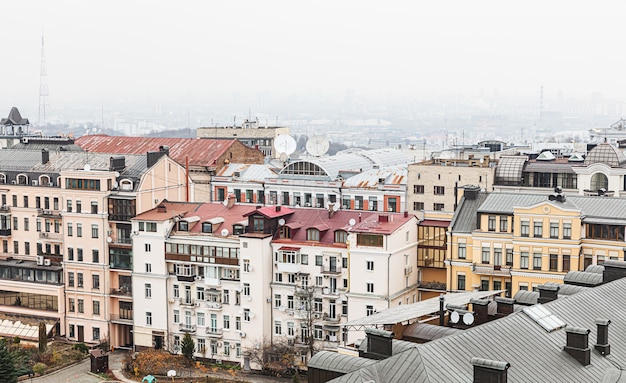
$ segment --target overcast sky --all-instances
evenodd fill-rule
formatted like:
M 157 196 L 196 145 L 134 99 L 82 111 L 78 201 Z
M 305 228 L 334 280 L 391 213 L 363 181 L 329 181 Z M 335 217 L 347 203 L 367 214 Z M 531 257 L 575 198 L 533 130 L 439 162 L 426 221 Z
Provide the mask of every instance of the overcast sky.
M 183 95 L 201 98 L 205 95 L 236 92 L 344 92 L 348 88 L 360 93 L 412 95 L 491 92 L 496 88 L 501 94 L 537 97 L 542 84 L 547 93 L 562 91 L 567 95 L 586 97 L 593 92 L 600 92 L 606 97 L 623 100 L 622 86 L 626 57 L 623 51 L 626 44 L 622 7 L 619 3 L 568 1 L 369 1 L 365 0 L 299 1 L 248 0 L 234 1 L 132 1 L 3 0 L 0 4 L 1 23 L 0 44 L 3 54 L 0 76 L 0 116 L 13 104 L 38 104 L 41 38 L 44 34 L 50 102 L 56 104 L 163 97 Z

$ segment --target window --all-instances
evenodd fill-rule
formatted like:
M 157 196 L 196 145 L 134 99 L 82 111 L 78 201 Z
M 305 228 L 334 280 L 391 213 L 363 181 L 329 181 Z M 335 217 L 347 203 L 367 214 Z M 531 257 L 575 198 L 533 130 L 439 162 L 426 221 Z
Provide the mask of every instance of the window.
M 34 206 L 38 209 L 42 208 L 41 207 L 41 197 L 37 196 L 35 197 L 36 201 L 36 206 Z
M 77 312 L 80 313 L 84 313 L 84 299 L 77 299 Z
M 550 254 L 549 257 L 549 267 L 550 271 L 558 271 L 558 255 L 556 254 Z
M 551 222 L 550 225 L 550 238 L 553 239 L 558 239 L 559 237 L 559 226 L 558 222 Z
M 533 224 L 534 232 L 533 236 L 537 238 L 541 238 L 543 233 L 543 226 L 542 221 L 534 221 Z
M 563 223 L 563 239 L 571 239 L 571 223 Z
M 146 243 L 144 247 L 144 251 L 147 252 L 151 252 L 151 245 L 150 243 Z
M 533 253 L 533 270 L 541 270 L 542 268 L 542 254 L 540 253 Z
M 523 237 L 529 237 L 530 224 L 529 221 L 521 221 L 521 227 L 520 229 L 522 238 Z
M 187 221 L 179 221 L 178 224 L 178 230 L 181 231 L 188 231 L 189 225 Z
M 76 233 L 77 237 L 82 237 L 82 225 L 81 223 L 77 223 L 76 226 L 76 230 L 77 228 Z
M 282 333 L 282 325 L 281 321 L 274 321 L 274 333 L 277 335 L 281 335 Z
M 30 218 L 26 217 L 24 219 L 24 231 L 29 231 L 29 219 Z
M 145 286 L 145 297 L 147 298 L 151 298 L 151 285 L 150 283 L 146 283 Z
M 69 298 L 68 301 L 68 308 L 69 312 L 75 312 L 76 308 L 75 307 L 75 302 L 74 298 Z
M 444 209 L 444 204 L 442 203 L 434 203 L 433 206 L 433 210 L 436 211 L 443 211 Z
M 527 252 L 520 252 L 520 268 L 523 269 L 528 269 L 529 265 L 529 253 Z
M 100 279 L 98 274 L 94 274 L 93 276 L 92 274 L 92 288 L 96 290 L 99 290 L 100 286 Z
M 310 228 L 311 229 L 307 229 L 307 241 L 319 241 L 320 237 L 320 233 L 318 229 Z
M 93 249 L 92 252 L 92 263 L 99 263 L 99 250 L 95 249 Z
M 369 316 L 374 314 L 374 310 L 372 305 L 367 305 L 366 308 L 366 316 Z
M 244 309 L 243 313 L 244 317 L 244 321 L 249 322 L 251 317 L 250 316 L 250 309 Z
M 250 296 L 250 284 L 248 283 L 244 283 L 243 290 L 244 297 L 245 296 Z M 292 274 L 291 274 L 289 275 L 294 275 Z
M 315 298 L 314 301 L 314 311 L 320 313 L 318 312 L 322 312 L 323 307 L 322 306 L 322 299 L 320 298 Z
M 180 311 L 178 310 L 174 310 L 173 313 L 173 322 L 176 323 L 180 323 Z
M 72 235 L 73 237 L 73 225 L 72 223 L 68 223 L 67 226 L 67 235 L 71 237 Z
M 323 339 L 323 333 L 322 326 L 320 325 L 315 325 L 314 328 L 314 338 L 318 340 L 319 340 Z
M 243 271 L 246 272 L 250 272 L 250 260 L 246 260 L 248 259 L 244 260 L 243 261 Z
M 566 272 L 570 271 L 570 256 L 568 255 L 563 255 L 562 258 L 562 272 Z
M 82 248 L 78 248 L 77 251 L 77 260 L 78 262 L 82 262 L 83 260 L 83 250 Z
M 235 319 L 235 329 L 237 330 L 241 330 L 241 318 L 240 316 L 236 316 Z
M 94 315 L 100 315 L 100 301 L 95 300 L 95 301 L 92 302 L 93 312 Z
M 445 187 L 443 186 L 434 186 L 434 195 L 445 195 Z
M 19 242 L 17 241 L 13 241 L 14 249 L 14 254 L 19 254 Z
M 506 265 L 508 266 L 512 266 L 513 264 L 513 249 L 511 248 L 507 248 L 506 251 Z
M 496 217 L 494 216 L 488 216 L 488 231 L 495 231 L 496 227 Z
M 424 202 L 413 202 L 413 210 L 424 210 Z
M 377 211 L 378 209 L 378 201 L 376 197 L 369 197 L 369 203 L 368 210 L 373 211 Z
M 79 200 L 77 200 L 76 203 L 76 211 L 77 213 L 81 213 L 82 211 L 82 202 Z
M 374 283 L 368 282 L 367 282 L 366 286 L 368 294 L 369 293 L 373 293 L 374 291 Z
M 69 248 L 67 249 L 68 259 L 69 261 L 73 261 L 74 259 L 74 253 L 73 248 Z
M 223 328 L 226 329 L 230 329 L 230 316 L 228 315 L 223 315 Z
M 205 326 L 206 321 L 205 320 L 205 313 L 201 312 L 197 312 L 196 314 L 197 322 L 196 321 L 197 326 Z M 216 314 L 211 314 L 214 315 Z
M 413 193 L 416 194 L 424 194 L 424 189 L 425 191 L 424 185 L 413 185 Z
M 482 264 L 489 264 L 490 262 L 491 255 L 490 248 L 486 247 L 483 247 L 482 250 L 482 256 L 481 260 Z
M 374 262 L 372 261 L 366 261 L 366 267 L 368 271 L 373 271 L 374 269 Z
M 97 214 L 98 212 L 98 203 L 95 201 L 91 201 L 91 214 Z
M 308 254 L 301 254 L 300 260 L 302 265 L 308 265 Z
M 146 324 L 147 326 L 151 326 L 152 324 L 152 313 L 150 312 L 146 312 Z
M 29 206 L 29 197 L 25 195 L 24 197 L 23 195 L 23 207 L 28 208 Z
M 295 331 L 294 322 L 287 322 L 287 335 L 290 337 L 294 337 L 295 335 Z
M 30 255 L 30 242 L 25 242 L 24 244 L 25 250 L 24 248 L 26 256 L 27 255 Z
M 292 295 L 288 295 L 287 298 L 287 308 L 290 309 L 294 309 L 294 296 Z
M 494 280 L 493 283 L 493 290 L 501 290 L 502 288 L 502 283 L 503 282 Z
M 358 233 L 357 236 L 357 245 L 359 246 L 378 247 L 383 247 L 383 235 L 367 234 Z
M 337 243 L 346 243 L 347 239 L 347 232 L 343 230 L 336 230 L 334 234 L 334 242 Z
M 519 290 L 522 291 L 528 291 L 528 284 L 526 283 L 519 283 Z
M 480 291 L 485 291 L 489 290 L 489 279 L 481 279 L 480 287 Z
M 282 273 L 275 273 L 275 281 L 278 282 L 282 282 L 283 278 L 282 280 Z
M 458 259 L 466 259 L 466 244 L 464 243 L 459 243 L 458 246 Z
M 68 287 L 74 287 L 75 281 L 74 277 L 74 273 L 72 272 L 68 272 Z
M 98 232 L 98 225 L 96 224 L 92 224 L 91 231 L 91 238 L 98 238 L 99 233 Z
M 77 287 L 81 287 L 80 288 L 84 287 L 84 284 L 83 273 L 77 273 Z
M 322 259 L 323 259 L 321 255 L 316 255 L 315 258 L 315 265 L 318 266 L 322 266 Z
M 497 266 L 501 266 L 502 264 L 502 249 L 500 248 L 494 248 L 494 265 Z
M 466 288 L 466 276 L 463 274 L 458 274 L 457 277 L 457 290 L 465 290 Z
M 15 217 L 14 215 L 13 220 L 13 228 L 11 229 L 15 230 L 18 230 L 18 217 Z
M 508 217 L 506 216 L 500 216 L 500 232 L 507 232 L 508 230 Z

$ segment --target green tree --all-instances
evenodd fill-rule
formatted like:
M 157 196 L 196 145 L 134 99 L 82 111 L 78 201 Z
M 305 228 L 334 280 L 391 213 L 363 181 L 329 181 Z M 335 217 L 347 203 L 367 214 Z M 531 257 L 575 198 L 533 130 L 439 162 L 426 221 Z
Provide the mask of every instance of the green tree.
M 2 381 L 8 383 L 13 383 L 17 382 L 17 379 L 15 366 L 15 362 L 10 352 L 7 347 L 6 343 L 3 339 L 0 343 L 0 377 L 2 377 Z
M 48 339 L 47 336 L 46 326 L 44 322 L 40 322 L 39 325 L 39 350 L 42 354 L 46 351 Z
M 181 342 L 181 351 L 184 356 L 188 359 L 191 360 L 193 359 L 193 355 L 195 351 L 195 344 L 189 333 L 186 333 Z

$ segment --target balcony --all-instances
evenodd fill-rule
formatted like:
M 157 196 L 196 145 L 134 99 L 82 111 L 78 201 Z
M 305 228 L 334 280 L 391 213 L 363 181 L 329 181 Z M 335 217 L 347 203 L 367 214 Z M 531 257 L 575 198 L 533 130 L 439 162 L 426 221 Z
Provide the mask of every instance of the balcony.
M 342 272 L 342 267 L 338 265 L 333 266 L 331 265 L 323 265 L 321 269 L 321 273 L 324 274 L 333 274 L 331 275 L 341 274 Z
M 223 334 L 223 330 L 222 329 L 214 328 L 207 327 L 205 331 L 206 331 L 206 335 L 213 338 L 222 338 Z
M 181 282 L 194 282 L 196 278 L 196 275 L 176 275 L 178 281 Z
M 62 234 L 53 232 L 45 232 L 41 231 L 43 232 L 39 232 L 39 238 L 44 240 L 55 241 L 62 241 Z
M 38 217 L 51 218 L 60 218 L 61 216 L 60 211 L 58 210 L 44 209 L 38 209 Z
M 195 325 L 181 324 L 180 325 L 179 330 L 182 332 L 192 333 L 196 333 L 196 329 L 197 330 Z
M 11 229 L 0 229 L 0 236 L 9 236 L 13 235 L 11 233 Z
M 10 206 L 5 204 L 0 206 L 0 214 L 5 213 L 10 213 L 11 209 L 11 207 Z
M 300 264 L 294 263 L 277 262 L 275 265 L 278 272 L 292 273 L 296 273 L 300 272 L 301 266 Z
M 112 323 L 124 324 L 128 324 L 132 325 L 133 323 L 133 314 L 131 311 L 130 313 L 122 314 L 110 314 L 110 319 Z
M 339 323 L 341 319 L 341 317 L 337 315 L 333 317 L 328 316 L 328 314 L 324 313 L 323 316 L 323 320 L 328 323 L 333 324 Z
M 474 263 L 472 266 L 472 270 L 474 274 L 480 275 L 503 276 L 511 276 L 511 266 L 491 265 L 478 265 Z
M 111 250 L 109 257 L 110 263 L 110 269 L 132 270 L 133 265 L 132 264 L 132 255 L 122 254 L 117 254 Z
M 182 300 L 181 298 L 180 305 L 183 306 L 188 307 L 192 307 L 199 306 L 199 302 L 197 303 L 196 304 L 195 300 Z
M 337 297 L 340 295 L 339 291 L 336 289 L 332 289 L 328 287 L 323 287 L 322 290 L 322 295 L 326 296 Z
M 111 288 L 110 291 L 110 295 L 114 296 L 131 297 L 132 297 L 132 287 L 130 286 L 122 286 L 118 288 Z
M 442 292 L 446 291 L 447 285 L 446 287 L 446 283 L 434 281 L 428 282 L 420 281 L 418 287 L 420 289 L 427 290 L 431 290 L 442 291 Z
M 218 302 L 205 302 L 205 305 L 207 309 L 214 310 L 221 310 L 222 308 L 222 303 Z

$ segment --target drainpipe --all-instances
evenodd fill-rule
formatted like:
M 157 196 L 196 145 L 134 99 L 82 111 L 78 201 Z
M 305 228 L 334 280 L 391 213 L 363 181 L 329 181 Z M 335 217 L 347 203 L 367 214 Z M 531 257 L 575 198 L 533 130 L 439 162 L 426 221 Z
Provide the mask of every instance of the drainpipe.
M 189 202 L 190 195 L 189 178 L 189 160 L 187 155 L 185 159 L 186 160 L 185 167 L 186 183 L 185 181 L 186 187 L 186 202 Z

